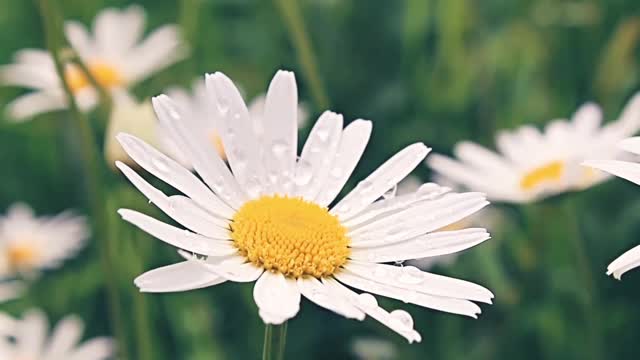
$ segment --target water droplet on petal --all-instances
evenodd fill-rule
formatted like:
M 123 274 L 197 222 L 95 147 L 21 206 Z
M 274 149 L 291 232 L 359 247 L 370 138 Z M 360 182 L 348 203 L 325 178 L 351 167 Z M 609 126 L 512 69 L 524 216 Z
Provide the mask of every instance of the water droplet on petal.
M 403 327 L 410 329 L 412 329 L 414 324 L 413 320 L 410 314 L 404 310 L 400 309 L 396 309 L 398 310 L 394 310 L 390 313 L 390 317 L 392 321 L 396 322 Z
M 222 116 L 224 116 L 228 113 L 229 109 L 230 100 L 225 96 L 220 96 L 218 99 L 217 104 L 217 108 L 219 112 Z
M 398 281 L 407 284 L 419 284 L 423 282 L 424 278 L 423 274 L 421 270 L 413 266 L 406 266 L 401 269 L 401 274 L 398 278 Z
M 287 143 L 283 141 L 276 141 L 272 143 L 271 150 L 273 154 L 274 155 L 279 158 L 283 156 L 288 149 L 289 147 L 288 143 Z
M 403 266 L 404 260 L 398 260 L 394 261 L 395 265 L 399 266 Z
M 246 191 L 250 198 L 257 198 L 261 193 L 263 189 L 259 181 L 256 177 L 252 177 L 246 184 Z
M 366 310 L 370 310 L 376 308 L 378 305 L 376 298 L 372 295 L 368 293 L 362 293 L 357 296 L 357 300 L 360 305 Z
M 316 130 L 316 135 L 321 142 L 325 142 L 327 141 L 329 137 L 329 133 L 328 129 L 321 129 L 317 131 Z
M 153 168 L 154 166 L 158 172 L 164 173 L 168 172 L 170 168 L 170 166 L 167 159 L 163 157 L 156 157 L 152 158 L 152 162 Z
M 297 186 L 302 186 L 307 185 L 310 181 L 312 177 L 313 172 L 312 165 L 308 161 L 304 160 L 297 161 L 294 178 L 294 181 Z

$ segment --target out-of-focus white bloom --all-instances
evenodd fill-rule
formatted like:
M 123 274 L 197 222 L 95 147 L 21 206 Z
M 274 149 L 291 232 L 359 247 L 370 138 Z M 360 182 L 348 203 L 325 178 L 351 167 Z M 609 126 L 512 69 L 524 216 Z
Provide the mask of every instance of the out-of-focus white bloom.
M 11 206 L 5 216 L 0 217 L 0 281 L 4 281 L 0 287 L 0 293 L 5 293 L 7 298 L 15 297 L 22 284 L 9 280 L 24 278 L 33 278 L 43 270 L 59 267 L 62 261 L 74 255 L 84 244 L 88 237 L 89 231 L 84 217 L 73 215 L 69 212 L 65 212 L 53 217 L 35 217 L 31 208 L 24 204 L 19 203 Z
M 499 132 L 495 141 L 501 155 L 472 142 L 465 141 L 455 145 L 454 153 L 459 160 L 455 160 L 439 155 L 433 155 L 427 160 L 427 164 L 442 176 L 469 189 L 486 193 L 490 200 L 519 203 L 530 202 L 564 192 L 585 189 L 605 180 L 610 176 L 581 166 L 582 162 L 590 158 L 609 159 L 619 158 L 623 153 L 614 146 L 617 142 L 636 133 L 640 127 L 640 93 L 631 99 L 618 120 L 609 123 L 601 127 L 602 111 L 594 104 L 585 104 L 576 111 L 571 121 L 563 120 L 556 120 L 549 123 L 543 133 L 533 126 L 523 126 L 516 130 Z
M 299 157 L 297 127 L 298 105 L 297 86 L 293 72 L 279 71 L 272 80 L 267 94 L 259 133 L 239 91 L 230 79 L 221 73 L 206 75 L 207 96 L 215 112 L 228 163 L 224 163 L 204 132 L 185 123 L 184 117 L 190 114 L 164 94 L 152 100 L 160 121 L 191 161 L 199 177 L 136 137 L 121 133 L 118 138 L 126 152 L 145 170 L 182 192 L 184 196 L 167 196 L 122 162 L 116 166 L 156 206 L 187 229 L 175 227 L 134 210 L 122 209 L 118 212 L 126 220 L 159 239 L 179 248 L 184 261 L 149 271 L 135 279 L 136 285 L 144 292 L 170 292 L 194 290 L 227 282 L 255 282 L 253 295 L 262 320 L 268 324 L 280 324 L 298 314 L 302 297 L 346 317 L 361 320 L 369 315 L 411 342 L 422 340 L 420 334 L 414 330 L 412 317 L 404 309 L 388 312 L 379 306 L 373 293 L 441 311 L 475 317 L 482 311 L 476 302 L 492 303 L 493 294 L 482 286 L 461 280 L 424 272 L 412 266 L 397 267 L 385 263 L 447 254 L 465 250 L 486 241 L 490 236 L 483 227 L 454 231 L 436 231 L 476 212 L 488 204 L 483 193 L 447 193 L 437 184 L 424 184 L 416 193 L 379 199 L 411 172 L 431 150 L 422 143 L 412 144 L 392 157 L 330 208 L 361 158 L 372 131 L 371 121 L 355 120 L 343 129 L 343 116 L 326 110 L 315 123 Z M 363 290 L 357 294 L 348 287 Z
M 146 100 L 139 103 L 128 93 L 124 91 L 116 91 L 113 95 L 113 106 L 106 132 L 104 146 L 105 156 L 108 164 L 113 165 L 117 160 L 132 165 L 136 165 L 129 157 L 116 139 L 116 135 L 123 132 L 132 134 L 161 149 L 175 160 L 181 163 L 182 165 L 190 168 L 191 166 L 179 148 L 170 138 L 165 129 L 162 128 L 158 122 L 150 101 Z
M 446 231 L 456 231 L 475 226 L 486 226 L 489 230 L 500 226 L 504 221 L 504 216 L 501 211 L 493 207 L 488 207 L 459 221 L 443 227 L 439 230 Z M 458 257 L 458 253 L 443 255 L 410 260 L 404 264 L 415 266 L 423 270 L 428 270 L 436 266 L 448 266 L 453 264 Z M 397 195 L 405 195 L 417 191 L 424 183 L 416 176 L 410 175 L 398 184 L 397 191 Z M 436 177 L 434 182 L 441 185 L 446 189 L 455 188 L 455 184 L 443 178 Z
M 616 160 L 606 160 L 590 160 L 585 162 L 584 165 L 602 170 L 614 175 L 630 181 L 636 184 L 640 185 L 640 164 L 635 162 Z M 624 273 L 636 267 L 640 266 L 640 245 L 624 253 L 610 264 L 607 269 L 607 274 L 612 275 L 619 280 Z M 640 136 L 623 140 L 619 145 L 621 149 L 640 156 Z
M 377 338 L 363 338 L 365 337 L 355 339 L 352 344 L 352 351 L 358 360 L 391 360 L 396 358 L 396 348 L 390 341 Z
M 145 13 L 141 7 L 133 5 L 123 10 L 112 8 L 105 9 L 96 16 L 91 34 L 82 24 L 75 21 L 66 21 L 65 26 L 65 33 L 69 43 L 86 65 L 92 75 L 101 86 L 108 90 L 128 88 L 154 73 L 182 59 L 187 54 L 176 25 L 166 25 L 158 28 L 143 40 Z M 67 107 L 61 81 L 57 75 L 52 57 L 47 51 L 39 49 L 24 49 L 16 52 L 13 64 L 0 67 L 0 84 L 13 85 L 35 90 L 18 98 L 8 105 L 8 111 L 11 117 L 17 120 L 24 120 L 41 113 L 63 109 Z M 89 110 L 97 104 L 99 99 L 98 93 L 80 68 L 72 64 L 65 64 L 65 80 L 69 85 L 81 110 Z
M 22 294 L 24 287 L 23 282 L 16 280 L 4 280 L 0 279 L 0 303 L 1 303 L 17 298 Z
M 0 359 L 13 360 L 99 360 L 112 359 L 115 355 L 115 345 L 111 339 L 105 337 L 95 338 L 80 344 L 84 327 L 82 321 L 76 316 L 68 316 L 59 321 L 49 336 L 49 327 L 46 315 L 39 310 L 31 310 L 20 319 L 15 319 L 6 314 L 0 313 Z

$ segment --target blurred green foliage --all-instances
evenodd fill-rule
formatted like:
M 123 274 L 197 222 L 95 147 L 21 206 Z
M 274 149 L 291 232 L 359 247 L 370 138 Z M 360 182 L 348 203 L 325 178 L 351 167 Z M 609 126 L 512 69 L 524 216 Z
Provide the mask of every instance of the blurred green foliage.
M 298 2 L 315 54 L 314 58 L 332 110 L 344 113 L 347 119 L 366 118 L 374 120 L 373 139 L 353 179 L 360 179 L 407 143 L 422 141 L 441 153 L 449 153 L 455 142 L 469 138 L 490 146 L 496 130 L 526 123 L 542 124 L 549 119 L 568 116 L 580 103 L 591 100 L 603 105 L 607 119 L 614 119 L 629 96 L 640 88 L 640 5 L 637 0 L 518 0 L 510 1 L 436 0 L 372 1 L 306 0 Z M 424 339 L 421 344 L 407 345 L 401 338 L 371 319 L 361 323 L 341 318 L 304 301 L 301 313 L 289 323 L 288 359 L 351 358 L 351 342 L 364 335 L 387 339 L 396 345 L 399 359 L 593 359 L 593 345 L 585 331 L 590 320 L 597 321 L 597 336 L 607 358 L 635 359 L 640 322 L 638 273 L 631 272 L 621 284 L 604 275 L 607 263 L 640 240 L 640 189 L 617 179 L 593 189 L 525 207 L 496 205 L 507 213 L 508 222 L 493 231 L 493 240 L 465 253 L 454 265 L 437 271 L 478 282 L 496 291 L 495 306 L 484 306 L 480 320 L 471 320 L 382 299 L 383 306 L 407 307 Z M 252 298 L 249 284 L 227 284 L 184 294 L 139 295 L 131 280 L 145 270 L 177 260 L 174 250 L 119 221 L 115 209 L 126 206 L 164 218 L 118 174 L 108 173 L 110 215 L 118 236 L 111 239 L 118 266 L 115 272 L 127 318 L 129 346 L 133 360 L 149 354 L 151 359 L 255 359 L 261 351 L 263 327 Z M 301 96 L 317 116 L 322 110 L 314 101 L 289 30 L 276 2 L 251 0 L 202 0 L 160 1 L 139 1 L 148 11 L 149 28 L 168 22 L 179 22 L 192 49 L 191 57 L 138 86 L 134 92 L 141 98 L 157 94 L 170 85 L 187 85 L 206 72 L 223 71 L 240 84 L 249 96 L 263 92 L 277 68 L 296 70 Z M 70 207 L 82 210 L 85 203 L 76 139 L 69 129 L 68 114 L 61 112 L 42 116 L 22 125 L 0 120 L 0 210 L 15 201 L 26 201 L 40 213 L 53 213 Z M 45 308 L 55 320 L 68 313 L 80 313 L 88 325 L 88 336 L 109 333 L 103 277 L 97 258 L 98 248 L 94 242 L 80 256 L 38 281 L 25 299 L 2 306 L 15 314 L 34 306 Z M 0 0 L 0 63 L 10 63 L 13 52 L 24 47 L 45 47 L 36 5 L 30 1 Z M 126 6 L 129 1 L 60 0 L 64 16 L 89 23 L 104 6 Z M 585 243 L 592 274 L 576 274 L 575 252 L 568 240 L 568 223 L 574 216 Z M 585 319 L 577 302 L 588 296 L 578 278 L 593 275 L 595 292 L 592 319 Z M 0 87 L 0 105 L 4 105 L 24 90 Z M 105 124 L 93 115 L 93 124 L 99 141 Z M 141 329 L 152 332 L 151 344 L 136 338 Z M 421 166 L 416 172 L 426 181 L 430 172 Z

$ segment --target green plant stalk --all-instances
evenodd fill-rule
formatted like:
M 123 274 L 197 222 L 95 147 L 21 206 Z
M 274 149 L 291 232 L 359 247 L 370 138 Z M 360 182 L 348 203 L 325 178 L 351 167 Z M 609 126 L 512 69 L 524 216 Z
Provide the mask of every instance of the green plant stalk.
M 576 259 L 576 271 L 578 274 L 586 293 L 584 298 L 578 298 L 579 303 L 583 308 L 583 315 L 585 319 L 590 350 L 590 357 L 593 359 L 602 359 L 602 342 L 603 336 L 600 323 L 599 310 L 596 303 L 597 294 L 591 265 L 580 230 L 579 222 L 577 216 L 578 207 L 575 205 L 574 200 L 568 197 L 565 201 L 564 206 L 565 217 L 569 231 L 569 240 L 573 248 L 573 252 Z
M 93 75 L 90 70 L 77 53 L 74 52 L 71 62 L 78 66 L 93 88 L 98 92 L 100 104 L 101 111 L 104 117 L 109 115 L 112 105 L 112 98 L 110 94 L 97 80 Z
M 282 323 L 284 324 L 278 325 L 265 324 L 264 343 L 262 360 L 283 360 L 286 345 L 287 327 L 287 322 Z
M 302 69 L 303 73 L 309 84 L 311 93 L 315 103 L 320 109 L 328 109 L 330 105 L 328 96 L 319 74 L 312 45 L 304 25 L 303 17 L 297 0 L 274 0 L 287 27 L 290 38 L 297 53 Z
M 52 4 L 53 0 L 40 0 L 39 4 L 46 38 L 47 47 L 53 58 L 56 71 L 65 92 L 69 106 L 73 126 L 79 134 L 87 194 L 92 216 L 93 214 L 95 235 L 98 240 L 101 264 L 105 279 L 107 289 L 111 320 L 115 335 L 119 345 L 120 359 L 128 360 L 124 328 L 118 294 L 117 284 L 113 276 L 114 270 L 111 257 L 112 255 L 109 243 L 111 238 L 105 210 L 103 187 L 100 173 L 102 169 L 99 165 L 97 147 L 88 120 L 78 108 L 72 91 L 64 76 L 64 65 L 60 57 L 61 42 L 58 33 L 60 17 L 58 15 L 57 8 Z

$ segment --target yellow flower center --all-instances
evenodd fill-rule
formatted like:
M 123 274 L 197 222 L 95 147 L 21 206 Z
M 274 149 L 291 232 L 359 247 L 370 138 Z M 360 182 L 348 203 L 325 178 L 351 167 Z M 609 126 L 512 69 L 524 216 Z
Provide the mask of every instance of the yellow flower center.
M 94 62 L 87 65 L 89 72 L 100 86 L 107 89 L 119 86 L 124 84 L 125 80 L 118 70 L 111 65 L 99 62 Z M 91 85 L 90 81 L 82 70 L 76 66 L 68 66 L 65 71 L 65 80 L 74 94 L 75 93 Z
M 530 171 L 523 176 L 520 182 L 521 189 L 526 190 L 531 190 L 544 183 L 551 182 L 557 182 L 561 180 L 565 169 L 565 164 L 561 161 L 554 161 L 536 168 Z
M 20 244 L 8 248 L 7 251 L 8 257 L 8 261 L 10 266 L 15 269 L 22 268 L 32 265 L 35 261 L 38 254 L 36 250 L 33 246 L 26 244 Z
M 336 217 L 330 214 L 326 208 L 299 198 L 272 196 L 265 196 L 245 203 L 234 216 L 231 226 L 231 236 L 243 256 L 256 265 L 272 271 L 280 272 L 286 276 L 297 278 L 307 274 L 319 278 L 333 274 L 346 262 L 350 252 L 349 247 L 350 239 L 346 236 L 347 230 Z

